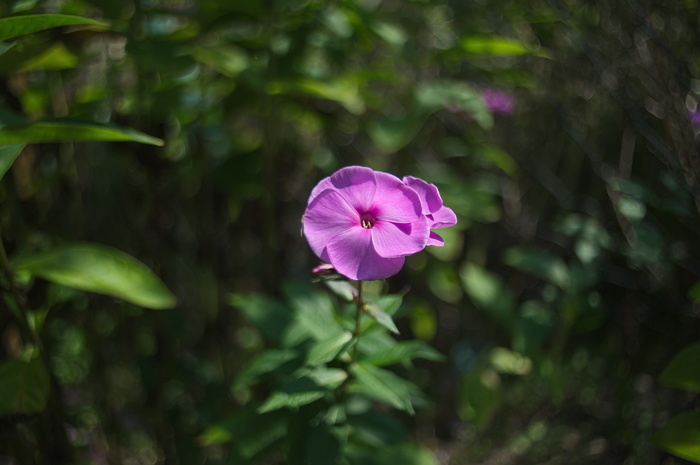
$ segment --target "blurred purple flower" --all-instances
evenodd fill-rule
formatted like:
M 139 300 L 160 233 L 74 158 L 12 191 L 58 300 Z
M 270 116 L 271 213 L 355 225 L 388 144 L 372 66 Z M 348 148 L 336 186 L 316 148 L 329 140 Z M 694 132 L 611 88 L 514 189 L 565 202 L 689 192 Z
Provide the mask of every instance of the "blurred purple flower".
M 401 269 L 407 256 L 421 251 L 429 241 L 429 220 L 422 212 L 422 204 L 418 194 L 393 175 L 359 166 L 351 166 L 341 169 L 329 177 L 322 180 L 312 191 L 303 220 L 303 231 L 312 249 L 317 256 L 330 264 L 341 274 L 353 280 L 378 280 L 394 275 Z
M 438 189 L 435 185 L 428 183 L 422 179 L 410 176 L 403 177 L 403 182 L 414 190 L 419 195 L 421 202 L 422 213 L 428 220 L 430 230 L 431 229 L 443 228 L 455 225 L 458 221 L 454 211 L 444 205 Z M 440 246 L 444 246 L 444 241 L 441 236 L 431 230 L 427 245 Z
M 696 125 L 700 125 L 700 111 L 697 110 L 690 113 L 690 119 L 691 123 Z
M 491 112 L 505 115 L 509 115 L 513 113 L 515 105 L 512 95 L 504 91 L 492 88 L 485 88 L 480 91 L 480 95 L 483 103 Z

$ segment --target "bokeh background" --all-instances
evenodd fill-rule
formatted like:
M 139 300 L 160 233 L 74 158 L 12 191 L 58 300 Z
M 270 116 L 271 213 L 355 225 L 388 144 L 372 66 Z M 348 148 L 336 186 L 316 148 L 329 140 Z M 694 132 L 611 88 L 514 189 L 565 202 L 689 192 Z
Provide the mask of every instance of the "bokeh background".
M 677 0 L 336 0 L 50 0 L 9 0 L 0 5 L 3 16 L 42 13 L 72 14 L 103 21 L 107 27 L 58 28 L 26 36 L 0 57 L 0 112 L 3 118 L 69 116 L 130 127 L 166 141 L 162 148 L 128 141 L 28 144 L 0 185 L 0 228 L 10 256 L 72 241 L 96 242 L 123 250 L 147 264 L 177 296 L 179 305 L 169 310 L 151 311 L 109 297 L 80 293 L 37 279 L 28 294 L 30 308 L 51 308 L 41 334 L 62 392 L 66 434 L 79 463 L 166 464 L 230 463 L 229 444 L 201 434 L 265 393 L 231 388 L 245 362 L 268 347 L 266 338 L 231 301 L 231 294 L 279 297 L 288 284 L 311 285 L 311 268 L 319 263 L 300 234 L 300 221 L 311 187 L 341 166 L 360 164 L 399 175 L 416 175 L 436 184 L 460 223 L 443 234 L 446 244 L 410 258 L 402 272 L 385 283 L 388 292 L 406 292 L 398 324 L 404 338 L 423 339 L 446 356 L 445 362 L 417 362 L 413 377 L 430 399 L 414 417 L 399 417 L 409 432 L 444 464 L 688 464 L 656 448 L 648 439 L 673 415 L 699 407 L 697 396 L 659 384 L 658 377 L 673 355 L 700 336 L 699 240 L 700 164 L 695 138 L 700 124 L 695 112 L 700 92 L 700 13 L 697 2 Z M 56 440 L 39 420 L 18 423 L 5 417 L 0 434 L 0 464 L 49 462 Z M 8 314 L 2 314 L 2 355 L 9 358 L 23 343 Z M 280 463 L 275 454 L 258 463 Z M 32 451 L 23 461 L 16 450 Z

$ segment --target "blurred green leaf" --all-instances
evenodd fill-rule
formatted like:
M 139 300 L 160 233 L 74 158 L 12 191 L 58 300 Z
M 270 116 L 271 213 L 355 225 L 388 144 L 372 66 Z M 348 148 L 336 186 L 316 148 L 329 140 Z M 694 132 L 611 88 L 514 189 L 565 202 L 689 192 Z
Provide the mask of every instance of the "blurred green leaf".
M 458 394 L 458 412 L 461 418 L 467 421 L 473 422 L 478 428 L 483 429 L 490 423 L 494 415 L 501 405 L 503 395 L 501 383 L 501 378 L 495 370 L 491 368 L 473 370 L 462 381 Z
M 26 145 L 25 143 L 16 143 L 18 144 L 2 145 L 0 147 L 0 180 L 5 175 L 19 155 Z
M 127 141 L 162 146 L 162 140 L 132 129 L 103 124 L 95 122 L 85 121 L 68 118 L 48 118 L 28 123 L 0 126 L 0 144 L 60 142 L 73 141 Z
M 496 347 L 489 352 L 488 357 L 488 361 L 494 369 L 500 373 L 515 375 L 526 375 L 532 370 L 532 360 L 527 357 L 502 347 Z
M 245 51 L 238 47 L 230 45 L 221 45 L 223 46 L 197 47 L 192 54 L 193 58 L 211 67 L 223 75 L 232 78 L 236 76 L 248 67 L 248 57 Z
M 29 55 L 19 54 L 24 58 L 13 71 L 24 72 L 34 70 L 58 70 L 75 68 L 78 64 L 79 60 L 77 56 L 69 50 L 61 42 L 44 49 L 41 53 L 34 55 Z M 1 69 L 6 69 L 4 64 Z
M 678 353 L 660 375 L 659 381 L 667 385 L 681 388 L 697 392 L 700 392 L 700 343 L 696 343 L 685 348 Z
M 0 42 L 0 56 L 4 54 L 8 51 L 12 49 L 17 43 L 16 41 L 8 43 Z
M 567 289 L 571 285 L 569 271 L 565 262 L 558 256 L 550 251 L 544 250 L 521 247 L 515 247 L 507 250 L 504 256 L 504 262 L 508 265 L 557 285 L 563 289 Z
M 519 41 L 502 37 L 494 36 L 468 36 L 461 39 L 460 44 L 461 48 L 468 53 L 475 55 L 490 56 L 516 56 L 531 53 L 529 49 Z
M 50 388 L 48 372 L 38 353 L 34 353 L 28 360 L 23 357 L 15 358 L 0 364 L 0 415 L 11 414 L 30 414 L 37 413 L 43 410 L 47 402 Z
M 26 15 L 4 18 L 0 19 L 0 41 L 56 27 L 74 25 L 87 25 L 91 26 L 108 27 L 104 23 L 90 19 L 76 16 L 56 14 L 41 14 L 37 15 Z
M 352 302 L 357 297 L 358 293 L 357 289 L 349 282 L 343 280 L 339 281 L 333 280 L 324 281 L 324 283 L 332 292 L 348 302 Z
M 525 302 L 520 306 L 514 330 L 513 339 L 513 349 L 526 355 L 533 355 L 544 344 L 551 334 L 554 327 L 552 312 L 542 304 L 542 302 L 533 300 Z
M 379 306 L 371 302 L 364 302 L 362 305 L 362 311 L 376 321 L 382 326 L 386 328 L 395 334 L 399 334 L 399 331 L 390 315 L 382 310 Z
M 317 80 L 309 78 L 300 80 L 296 82 L 279 81 L 273 82 L 268 85 L 268 92 L 273 95 L 288 94 L 296 94 L 307 95 L 324 99 L 335 101 L 341 105 L 349 112 L 357 115 L 362 114 L 365 110 L 365 103 L 360 94 L 358 79 L 340 77 L 326 81 Z
M 114 296 L 144 307 L 156 309 L 172 308 L 176 303 L 175 297 L 152 271 L 139 261 L 121 251 L 102 245 L 82 243 L 63 246 L 46 252 L 16 257 L 12 264 L 17 271 L 24 271 L 36 276 L 61 285 L 87 291 Z
M 290 308 L 271 297 L 257 294 L 252 294 L 246 296 L 235 294 L 229 296 L 230 305 L 241 309 L 246 316 L 268 337 L 276 341 L 282 340 L 292 322 L 293 316 Z
M 469 296 L 476 307 L 485 312 L 494 319 L 508 328 L 513 327 L 515 308 L 515 299 L 505 285 L 499 276 L 474 264 L 466 263 L 460 270 L 460 275 L 465 291 Z
M 689 298 L 694 302 L 700 302 L 700 281 L 697 281 L 692 287 L 689 291 L 688 294 Z
M 451 111 L 462 111 L 472 118 L 478 124 L 485 129 L 490 129 L 493 125 L 493 117 L 490 111 L 485 106 L 479 93 L 472 86 L 465 82 L 461 81 L 442 80 L 444 81 L 438 81 L 421 83 L 417 88 L 415 92 L 415 98 L 417 106 L 424 112 L 430 113 L 442 109 L 448 109 Z
M 354 377 L 349 389 L 354 392 L 360 392 L 374 399 L 384 402 L 408 413 L 415 414 L 410 398 L 410 392 L 406 381 L 389 371 L 377 367 L 369 363 L 363 362 L 359 362 L 352 366 L 351 370 Z
M 700 464 L 700 412 L 697 411 L 693 412 L 687 412 L 674 417 L 652 436 L 652 442 L 662 449 L 681 458 L 695 462 Z
M 416 358 L 422 358 L 428 360 L 440 361 L 444 360 L 444 356 L 423 341 L 405 341 L 396 344 L 391 347 L 374 353 L 363 358 L 363 361 L 376 366 L 384 366 L 404 362 Z
M 280 367 L 290 361 L 296 358 L 299 354 L 295 351 L 287 349 L 281 350 L 268 349 L 247 364 L 243 370 L 239 374 L 233 386 L 238 388 L 247 386 L 258 381 L 261 376 L 272 373 Z
M 285 292 L 295 311 L 295 317 L 298 323 L 317 340 L 322 340 L 332 337 L 330 336 L 342 337 L 346 331 L 340 323 L 337 315 L 334 310 L 334 304 L 333 300 L 329 294 L 325 292 L 319 292 L 312 288 L 305 286 L 300 286 L 290 285 L 285 288 Z
M 341 453 L 341 439 L 337 433 L 337 429 L 330 426 L 324 422 L 320 422 L 319 424 L 312 426 L 307 438 L 308 462 L 309 465 L 326 465 L 338 463 L 338 459 Z

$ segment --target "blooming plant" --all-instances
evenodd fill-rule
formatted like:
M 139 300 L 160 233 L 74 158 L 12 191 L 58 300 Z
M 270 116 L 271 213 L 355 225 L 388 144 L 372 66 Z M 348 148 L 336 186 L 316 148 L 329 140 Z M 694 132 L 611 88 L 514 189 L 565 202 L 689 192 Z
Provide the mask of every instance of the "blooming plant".
M 393 319 L 401 307 L 402 295 L 379 295 L 377 287 L 364 284 L 365 280 L 380 280 L 393 275 L 401 269 L 407 256 L 420 252 L 427 246 L 443 246 L 444 240 L 432 230 L 457 224 L 454 212 L 443 204 L 437 187 L 415 177 L 400 178 L 365 167 L 350 165 L 319 182 L 312 192 L 304 215 L 303 231 L 312 249 L 325 263 L 314 268 L 314 273 L 339 299 L 306 285 L 285 287 L 283 302 L 266 296 L 234 296 L 232 303 L 246 314 L 278 348 L 266 351 L 249 362 L 233 385 L 234 396 L 245 399 L 252 395 L 249 387 L 256 383 L 273 383 L 260 391 L 270 393 L 266 398 L 251 401 L 249 407 L 232 420 L 213 426 L 200 437 L 202 444 L 233 441 L 237 463 L 257 463 L 266 454 L 276 450 L 290 464 L 367 464 L 438 465 L 431 452 L 408 437 L 400 421 L 393 417 L 390 408 L 375 409 L 378 402 L 413 415 L 415 400 L 426 400 L 418 387 L 398 374 L 411 369 L 411 359 L 442 360 L 442 355 L 422 341 L 410 340 L 396 341 L 389 332 L 399 333 Z M 338 273 L 350 280 L 337 280 Z
M 373 280 L 384 279 L 395 274 L 402 268 L 406 256 L 412 255 L 424 249 L 426 245 L 443 246 L 442 238 L 429 229 L 456 225 L 456 216 L 452 210 L 444 206 L 437 187 L 416 177 L 406 177 L 402 180 L 390 174 L 359 166 L 351 166 L 342 169 L 318 183 L 312 191 L 304 217 L 304 232 L 314 253 L 323 260 L 331 264 L 341 274 L 353 280 Z

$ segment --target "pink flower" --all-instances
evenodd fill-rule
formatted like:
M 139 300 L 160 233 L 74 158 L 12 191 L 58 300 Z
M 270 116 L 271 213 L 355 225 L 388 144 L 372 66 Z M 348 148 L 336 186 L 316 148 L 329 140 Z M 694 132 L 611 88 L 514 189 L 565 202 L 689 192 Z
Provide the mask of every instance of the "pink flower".
M 454 212 L 449 208 L 444 206 L 442 199 L 436 186 L 416 177 L 408 176 L 403 178 L 403 182 L 412 189 L 419 195 L 421 203 L 422 213 L 428 220 L 430 229 L 442 228 L 452 226 L 457 223 L 457 218 Z M 427 245 L 440 246 L 444 246 L 444 240 L 436 233 L 431 230 Z
M 504 91 L 492 88 L 485 88 L 480 91 L 481 99 L 485 106 L 493 113 L 497 113 L 505 115 L 509 115 L 513 113 L 515 105 L 514 99 L 511 95 Z
M 312 249 L 317 256 L 330 264 L 341 274 L 353 280 L 378 280 L 394 275 L 402 268 L 406 256 L 419 252 L 428 244 L 430 236 L 429 220 L 423 213 L 422 201 L 417 193 L 393 175 L 359 166 L 352 166 L 341 169 L 329 177 L 322 180 L 312 191 L 303 220 L 303 231 Z

